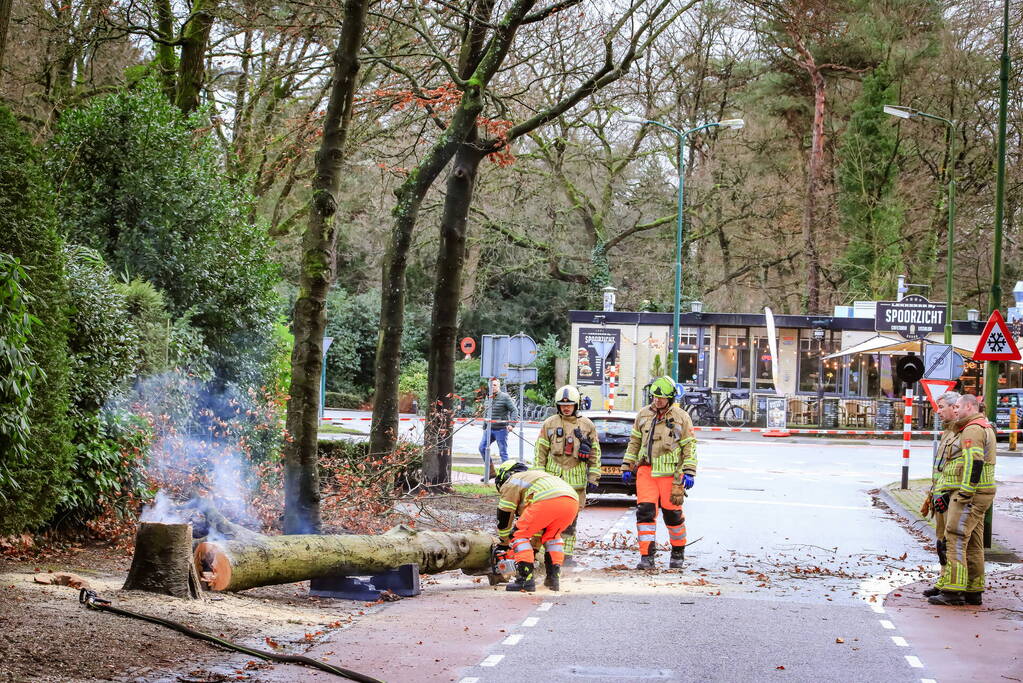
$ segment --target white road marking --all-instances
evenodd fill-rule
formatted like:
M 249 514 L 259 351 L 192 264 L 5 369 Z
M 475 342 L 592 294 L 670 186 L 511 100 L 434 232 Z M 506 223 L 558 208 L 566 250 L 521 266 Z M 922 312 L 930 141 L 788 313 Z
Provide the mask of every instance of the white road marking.
M 894 630 L 895 628 L 894 624 L 890 621 L 886 620 L 880 620 L 880 624 L 881 624 L 883 628 L 890 630 Z
M 923 665 L 919 658 L 915 656 L 907 655 L 905 658 L 910 666 L 914 668 L 923 668 Z
M 875 613 L 884 614 L 885 612 L 883 605 L 876 603 L 871 603 L 870 606 Z
M 465 677 L 467 678 L 460 679 L 459 683 L 478 683 L 479 679 L 476 677 Z
M 937 681 L 933 679 L 921 679 L 921 683 L 937 683 Z
M 908 644 L 904 637 L 897 636 L 892 636 L 891 638 L 893 642 L 896 646 L 903 647 L 908 647 Z
M 522 634 L 512 634 L 507 637 L 501 644 L 506 645 L 513 646 L 517 644 L 523 639 L 524 635 Z
M 521 627 L 533 627 L 538 623 L 539 619 L 538 617 L 528 617 L 522 622 Z
M 538 607 L 536 611 L 548 611 L 552 608 L 553 604 L 554 603 L 544 602 Z
M 480 664 L 481 667 L 494 667 L 503 660 L 504 656 L 503 654 L 495 654 L 489 656 L 483 660 Z
M 795 502 L 773 501 L 758 499 L 708 498 L 699 497 L 692 502 L 705 503 L 703 502 L 718 503 L 766 505 L 841 510 L 868 511 L 873 511 L 875 508 L 868 506 L 846 506 Z

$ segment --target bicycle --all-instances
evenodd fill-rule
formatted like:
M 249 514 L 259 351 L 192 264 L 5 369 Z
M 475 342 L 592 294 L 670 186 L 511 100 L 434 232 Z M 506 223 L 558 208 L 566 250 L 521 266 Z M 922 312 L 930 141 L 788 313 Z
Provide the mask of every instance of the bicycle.
M 733 402 L 733 400 L 748 400 L 750 395 L 749 390 L 728 390 L 716 411 L 712 404 L 711 388 L 698 388 L 682 395 L 682 406 L 690 415 L 695 425 L 706 426 L 718 424 L 722 422 L 731 427 L 743 427 L 749 422 L 749 413 L 746 408 Z

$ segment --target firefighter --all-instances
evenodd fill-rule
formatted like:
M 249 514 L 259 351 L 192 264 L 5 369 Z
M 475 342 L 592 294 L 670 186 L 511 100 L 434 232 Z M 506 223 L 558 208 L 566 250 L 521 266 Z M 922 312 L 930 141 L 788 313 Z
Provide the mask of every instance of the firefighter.
M 686 490 L 694 486 L 697 463 L 696 446 L 692 422 L 687 412 L 673 403 L 677 392 L 675 384 L 670 376 L 662 376 L 653 381 L 650 388 L 651 402 L 637 414 L 623 461 L 622 480 L 628 484 L 635 479 L 637 495 L 637 530 L 639 541 L 640 560 L 636 569 L 655 569 L 656 535 L 656 517 L 659 506 L 668 530 L 671 552 L 669 567 L 673 569 L 683 568 L 686 534 L 682 505 Z
M 940 396 L 936 402 L 943 429 L 941 437 L 933 463 L 931 488 L 924 500 L 920 513 L 925 518 L 930 514 L 935 515 L 936 549 L 940 565 L 944 567 L 947 561 L 946 544 L 944 531 L 946 520 L 945 514 L 932 506 L 931 501 L 945 466 L 961 456 L 958 423 L 956 417 L 957 402 L 961 395 L 957 392 L 949 391 Z M 936 586 L 923 591 L 925 598 L 941 594 L 941 589 Z
M 933 605 L 981 605 L 985 585 L 983 535 L 984 518 L 994 499 L 996 489 L 994 475 L 997 448 L 995 431 L 984 415 L 980 413 L 977 396 L 965 394 L 957 401 L 957 409 L 960 450 L 954 459 L 945 465 L 932 497 L 932 505 L 936 510 L 946 512 L 945 537 L 947 545 L 947 562 L 936 585 L 941 593 L 927 599 Z
M 538 534 L 545 549 L 545 575 L 544 585 L 554 592 L 559 590 L 560 568 L 564 558 L 564 547 L 562 533 L 574 520 L 578 511 L 578 499 L 574 490 L 561 478 L 546 472 L 528 468 L 525 464 L 514 461 L 508 461 L 498 466 L 495 482 L 500 495 L 497 514 L 497 521 L 500 549 L 511 552 L 516 562 L 516 579 L 507 585 L 506 590 L 532 592 L 536 590 L 533 567 L 535 558 L 531 539 Z
M 545 471 L 560 477 L 575 490 L 581 511 L 585 506 L 586 494 L 596 490 L 600 474 L 601 455 L 596 428 L 590 419 L 578 415 L 580 403 L 580 392 L 574 386 L 563 386 L 556 391 L 555 404 L 558 412 L 545 420 L 536 443 L 533 468 Z M 563 534 L 564 542 L 565 564 L 570 565 L 576 542 L 577 516 Z

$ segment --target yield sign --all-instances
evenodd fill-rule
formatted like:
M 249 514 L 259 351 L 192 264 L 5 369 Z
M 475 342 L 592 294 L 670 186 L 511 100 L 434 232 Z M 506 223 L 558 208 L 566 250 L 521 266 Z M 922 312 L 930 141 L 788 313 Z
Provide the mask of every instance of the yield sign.
M 973 360 L 996 361 L 1003 361 L 1021 360 L 1021 355 L 1009 330 L 999 310 L 995 309 L 992 313 L 982 333 L 977 347 L 973 355 Z
M 919 383 L 922 385 L 928 399 L 935 411 L 938 411 L 937 400 L 944 393 L 954 388 L 956 384 L 956 380 L 927 379 L 923 379 Z

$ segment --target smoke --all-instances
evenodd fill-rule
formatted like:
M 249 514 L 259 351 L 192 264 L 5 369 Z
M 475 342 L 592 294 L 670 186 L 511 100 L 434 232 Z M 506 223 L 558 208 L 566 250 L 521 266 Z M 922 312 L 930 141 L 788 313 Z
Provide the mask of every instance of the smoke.
M 185 519 L 180 509 L 200 499 L 211 504 L 230 520 L 243 525 L 260 526 L 260 516 L 253 509 L 253 501 L 260 493 L 260 474 L 273 454 L 280 434 L 279 416 L 256 396 L 242 393 L 232 386 L 219 386 L 200 382 L 180 372 L 170 372 L 140 380 L 129 394 L 118 401 L 117 409 L 126 410 L 148 421 L 154 436 L 146 460 L 147 484 L 157 492 L 154 501 L 143 509 L 141 520 L 145 522 L 179 523 Z

